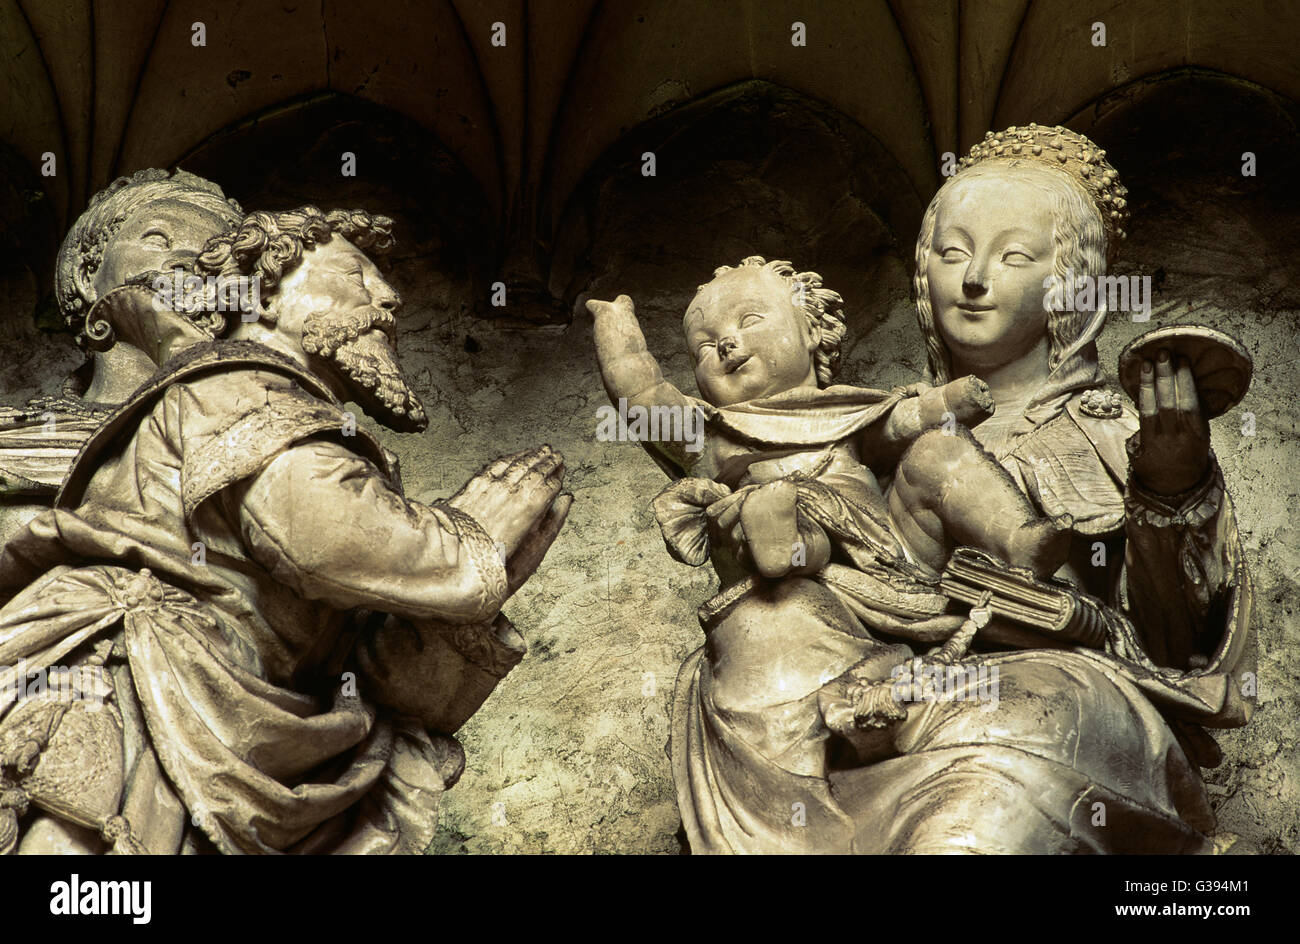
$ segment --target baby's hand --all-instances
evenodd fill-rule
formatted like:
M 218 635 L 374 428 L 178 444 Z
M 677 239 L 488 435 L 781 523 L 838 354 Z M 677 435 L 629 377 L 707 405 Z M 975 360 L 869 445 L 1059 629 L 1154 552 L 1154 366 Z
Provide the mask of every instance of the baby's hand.
M 765 577 L 783 577 L 794 569 L 794 551 L 800 541 L 800 523 L 796 506 L 798 495 L 792 482 L 783 479 L 756 487 L 752 486 L 711 505 L 707 512 L 723 532 L 730 531 L 738 544 L 745 549 L 756 570 Z
M 987 385 L 977 377 L 970 375 L 953 381 L 942 386 L 926 390 L 919 395 L 918 409 L 921 428 L 952 422 L 972 428 L 994 414 L 995 404 Z
M 586 305 L 589 312 L 598 320 L 613 318 L 624 318 L 636 321 L 634 302 L 627 294 L 621 294 L 612 302 L 593 299 L 587 300 Z
M 782 479 L 770 483 L 755 490 L 746 497 L 740 508 L 739 519 L 749 553 L 758 572 L 764 577 L 775 578 L 788 574 L 794 567 L 794 551 L 800 543 L 797 509 L 797 490 L 792 482 Z
M 714 525 L 714 534 L 729 540 L 739 559 L 764 577 L 774 579 L 793 573 L 812 573 L 821 569 L 829 560 L 831 549 L 826 532 L 812 520 L 801 518 L 797 507 L 798 493 L 795 483 L 788 479 L 780 479 L 761 486 L 746 486 L 707 507 L 706 513 Z

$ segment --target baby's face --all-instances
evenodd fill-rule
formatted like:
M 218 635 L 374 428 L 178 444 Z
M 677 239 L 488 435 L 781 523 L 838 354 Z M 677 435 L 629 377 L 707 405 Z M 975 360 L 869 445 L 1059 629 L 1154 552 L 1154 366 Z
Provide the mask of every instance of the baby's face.
M 813 355 L 820 341 L 819 333 L 796 307 L 785 279 L 758 267 L 742 266 L 722 274 L 704 286 L 692 301 L 683 322 L 686 336 L 694 361 L 696 382 L 703 398 L 716 406 L 726 406 L 804 386 L 817 387 Z

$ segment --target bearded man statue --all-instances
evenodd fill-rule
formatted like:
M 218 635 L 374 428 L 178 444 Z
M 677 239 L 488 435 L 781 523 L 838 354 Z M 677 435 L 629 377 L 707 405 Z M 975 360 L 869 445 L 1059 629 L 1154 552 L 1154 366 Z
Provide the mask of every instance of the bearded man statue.
M 392 245 L 391 220 L 357 211 L 324 213 L 310 207 L 290 212 L 253 214 L 206 246 L 197 269 L 223 281 L 259 277 L 261 303 L 251 312 L 234 314 L 228 339 L 189 345 L 96 431 L 73 466 L 52 509 L 34 518 L 0 553 L 0 665 L 73 677 L 73 684 L 37 690 L 0 679 L 0 852 L 419 853 L 433 839 L 439 795 L 459 778 L 465 759 L 453 735 L 522 656 L 525 646 L 500 607 L 536 569 L 564 521 L 572 496 L 560 494 L 564 460 L 547 445 L 497 460 L 448 500 L 425 505 L 405 498 L 395 460 L 342 406 L 355 400 L 389 427 L 416 432 L 427 423 L 420 401 L 403 377 L 392 344 L 400 300 L 371 260 Z

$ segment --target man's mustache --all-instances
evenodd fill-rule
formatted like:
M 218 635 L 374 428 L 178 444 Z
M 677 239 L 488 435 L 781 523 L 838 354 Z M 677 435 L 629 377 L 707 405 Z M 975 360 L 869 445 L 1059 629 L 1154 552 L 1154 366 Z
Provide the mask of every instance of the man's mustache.
M 378 329 L 387 337 L 390 348 L 396 349 L 396 318 L 389 309 L 375 307 L 369 307 L 344 313 L 328 309 L 313 312 L 304 322 L 303 345 L 307 353 L 330 357 L 343 345 L 352 343 L 372 329 Z

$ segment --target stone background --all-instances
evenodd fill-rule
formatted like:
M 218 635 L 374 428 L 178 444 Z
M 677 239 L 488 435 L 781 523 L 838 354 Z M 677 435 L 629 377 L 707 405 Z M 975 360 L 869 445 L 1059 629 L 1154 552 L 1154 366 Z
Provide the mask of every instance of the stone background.
M 755 252 L 819 271 L 843 297 L 850 330 L 841 381 L 881 387 L 918 380 L 925 359 L 910 299 L 911 250 L 921 212 L 940 180 L 936 155 L 1014 121 L 1064 122 L 1098 140 L 1130 189 L 1134 220 L 1114 273 L 1151 276 L 1157 291 L 1149 324 L 1114 315 L 1100 346 L 1109 369 L 1123 344 L 1151 326 L 1190 319 L 1238 335 L 1255 358 L 1255 381 L 1244 403 L 1214 424 L 1214 447 L 1225 470 L 1256 584 L 1261 654 L 1259 711 L 1245 730 L 1216 733 L 1228 760 L 1206 776 L 1221 826 L 1269 852 L 1300 851 L 1300 623 L 1300 526 L 1290 520 L 1297 506 L 1300 289 L 1297 94 L 1295 57 L 1258 26 L 1253 39 L 1223 32 L 1223 44 L 1255 43 L 1249 82 L 1205 52 L 1213 5 L 1138 3 L 1145 30 L 1191 9 L 1183 36 L 1116 42 L 1105 67 L 1090 65 L 1088 45 L 1043 65 L 1060 20 L 1036 6 L 1019 27 L 1040 40 L 986 41 L 1013 81 L 989 67 L 961 88 L 1003 92 L 993 105 L 956 101 L 935 70 L 888 87 L 841 62 L 837 79 L 823 62 L 800 83 L 751 58 L 748 73 L 699 75 L 667 24 L 689 4 L 645 4 L 658 44 L 640 33 L 579 63 L 547 155 L 514 168 L 507 125 L 519 106 L 487 71 L 486 85 L 497 98 L 497 172 L 487 172 L 472 154 L 485 120 L 475 111 L 462 138 L 400 105 L 392 58 L 340 60 L 361 76 L 338 96 L 312 99 L 159 152 L 150 137 L 126 135 L 116 172 L 168 162 L 214 178 L 248 208 L 359 206 L 396 217 L 400 244 L 389 278 L 406 300 L 398 351 L 432 418 L 426 434 L 383 438 L 401 456 L 409 496 L 424 502 L 447 496 L 491 457 L 546 441 L 564 452 L 575 503 L 568 524 L 538 574 L 506 607 L 531 651 L 460 734 L 470 766 L 445 800 L 433 852 L 679 852 L 678 821 L 667 758 L 668 706 L 679 662 L 703 641 L 694 611 L 717 587 L 711 572 L 674 563 L 665 553 L 649 504 L 666 479 L 636 445 L 596 442 L 596 408 L 605 403 L 582 300 L 629 293 L 670 380 L 694 389 L 679 323 L 686 302 L 714 268 Z M 10 250 L 0 274 L 0 391 L 6 404 L 55 391 L 81 358 L 65 334 L 47 333 L 50 241 L 64 230 L 41 191 L 11 125 L 0 132 L 0 165 L 12 168 L 0 190 L 0 244 Z M 935 4 L 933 21 L 892 5 L 910 44 L 863 66 L 891 76 L 889 55 L 910 55 L 918 66 L 943 61 L 945 4 Z M 250 115 L 254 106 L 236 100 L 273 78 L 241 47 L 207 70 L 250 66 L 202 107 Z M 691 43 L 716 43 L 717 63 L 765 33 L 761 23 L 735 35 L 704 21 Z M 591 31 L 626 29 L 641 8 L 593 6 Z M 341 181 L 336 155 L 349 147 L 364 155 L 362 175 Z M 623 108 L 633 73 L 649 75 L 636 110 Z M 495 280 L 508 283 L 505 309 L 484 303 Z M 100 183 L 58 197 L 74 212 Z M 296 54 L 281 54 L 274 75 L 292 80 Z M 1241 176 L 1241 152 L 1257 154 L 1258 177 Z M 644 152 L 656 154 L 656 177 L 640 175 Z M 140 95 L 170 88 L 151 71 Z M 845 105 L 863 98 L 862 84 L 886 104 Z M 1255 416 L 1254 436 L 1241 435 L 1245 413 Z

